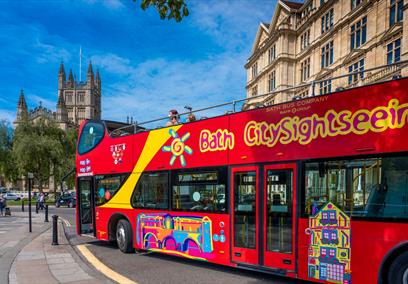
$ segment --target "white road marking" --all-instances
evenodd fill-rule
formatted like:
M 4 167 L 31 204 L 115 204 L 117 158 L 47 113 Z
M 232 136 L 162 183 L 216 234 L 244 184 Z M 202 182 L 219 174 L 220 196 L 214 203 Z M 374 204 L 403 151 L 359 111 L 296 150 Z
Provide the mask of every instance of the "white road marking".
M 65 226 L 70 227 L 71 225 L 69 221 L 63 218 L 60 218 L 63 223 L 64 221 Z

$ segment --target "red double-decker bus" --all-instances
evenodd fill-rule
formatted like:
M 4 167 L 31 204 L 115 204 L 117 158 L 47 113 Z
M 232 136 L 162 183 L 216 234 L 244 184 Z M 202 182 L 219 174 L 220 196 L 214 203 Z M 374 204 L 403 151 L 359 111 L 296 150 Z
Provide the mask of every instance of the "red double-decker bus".
M 77 234 L 92 234 L 99 240 L 116 241 L 121 252 L 130 252 L 136 249 L 147 250 L 225 265 L 273 273 L 318 282 L 345 283 L 408 283 L 408 79 L 401 79 L 304 99 L 153 130 L 135 128 L 135 133 L 127 133 L 119 123 L 89 120 L 81 124 L 77 153 Z

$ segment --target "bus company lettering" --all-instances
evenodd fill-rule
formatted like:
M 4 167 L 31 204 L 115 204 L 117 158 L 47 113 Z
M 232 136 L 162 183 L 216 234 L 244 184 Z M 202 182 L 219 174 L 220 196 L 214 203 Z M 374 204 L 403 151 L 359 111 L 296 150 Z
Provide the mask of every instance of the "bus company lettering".
M 363 135 L 369 131 L 376 132 L 382 132 L 389 129 L 403 128 L 408 121 L 408 103 L 400 104 L 397 99 L 391 99 L 387 106 L 379 106 L 371 110 L 361 109 L 354 112 L 347 110 L 337 112 L 333 110 L 328 110 L 322 118 L 316 114 L 309 117 L 305 117 L 301 118 L 297 116 L 291 117 L 285 117 L 275 124 L 273 123 L 250 121 L 246 124 L 244 132 L 244 142 L 249 147 L 263 145 L 270 147 L 274 147 L 276 143 L 287 144 L 297 141 L 301 145 L 309 144 L 313 140 L 318 138 L 333 137 L 339 135 L 345 135 L 352 133 L 359 135 Z
M 215 151 L 223 151 L 228 149 L 233 150 L 235 143 L 235 138 L 233 133 L 225 129 L 218 129 L 215 133 L 205 129 L 201 131 L 200 136 L 200 152 Z

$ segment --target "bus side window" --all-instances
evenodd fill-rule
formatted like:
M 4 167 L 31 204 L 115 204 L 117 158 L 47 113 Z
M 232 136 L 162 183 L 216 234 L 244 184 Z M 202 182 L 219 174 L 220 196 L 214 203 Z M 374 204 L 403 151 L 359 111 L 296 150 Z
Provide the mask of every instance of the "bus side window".
M 401 157 L 392 157 L 346 160 L 326 161 L 324 168 L 321 163 L 312 162 L 305 164 L 305 198 L 303 202 L 304 210 L 304 215 L 312 215 L 316 214 L 318 210 L 328 202 L 332 203 L 349 215 L 357 217 L 384 218 L 408 218 L 408 193 L 406 189 L 408 186 L 408 156 Z
M 227 212 L 226 191 L 226 180 L 227 182 L 226 168 L 214 168 L 210 169 L 181 171 L 175 171 L 172 177 L 172 209 L 186 211 Z
M 168 172 L 147 172 L 142 175 L 137 184 L 134 190 L 132 197 L 132 206 L 135 208 L 158 209 L 168 209 Z

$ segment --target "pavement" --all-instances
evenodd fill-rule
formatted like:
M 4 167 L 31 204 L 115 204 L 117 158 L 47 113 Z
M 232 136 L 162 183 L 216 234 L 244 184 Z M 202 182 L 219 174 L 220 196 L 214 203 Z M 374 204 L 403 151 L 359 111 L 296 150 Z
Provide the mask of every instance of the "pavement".
M 58 223 L 58 241 L 59 245 L 52 245 L 52 221 L 50 216 L 50 223 L 44 223 L 44 212 L 37 214 L 33 211 L 32 218 L 32 233 L 28 233 L 28 212 L 19 212 L 18 208 L 11 208 L 13 216 L 7 217 L 0 217 L 0 284 L 26 284 L 39 283 L 46 284 L 50 283 L 89 284 L 114 283 L 94 269 L 90 267 L 88 263 L 77 254 L 76 249 L 68 241 L 64 229 L 65 224 L 62 219 Z

